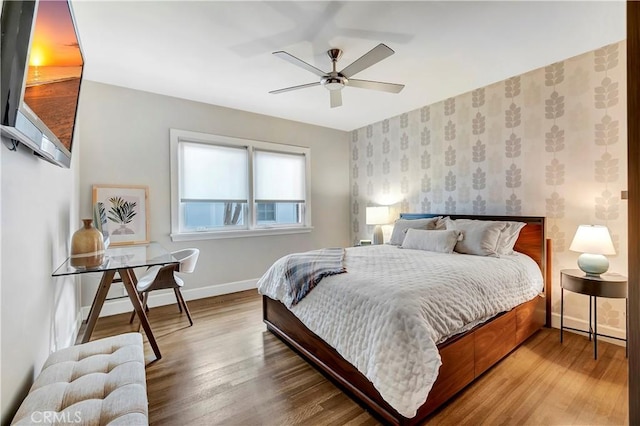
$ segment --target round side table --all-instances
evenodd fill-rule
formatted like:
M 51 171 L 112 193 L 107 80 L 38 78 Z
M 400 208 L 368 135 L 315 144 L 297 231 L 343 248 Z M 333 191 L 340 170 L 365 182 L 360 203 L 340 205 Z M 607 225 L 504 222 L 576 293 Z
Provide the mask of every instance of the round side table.
M 586 275 L 581 269 L 565 269 L 560 271 L 561 277 L 561 315 L 560 342 L 562 343 L 564 329 L 588 333 L 590 342 L 593 335 L 594 349 L 594 359 L 597 359 L 597 336 L 607 337 L 619 340 L 625 341 L 626 351 L 628 357 L 628 319 L 625 329 L 625 339 L 617 337 L 601 334 L 597 332 L 597 297 L 616 298 L 624 298 L 628 309 L 627 286 L 627 277 L 619 274 L 611 273 L 607 273 L 596 276 Z M 589 296 L 589 331 L 564 326 L 564 290 Z

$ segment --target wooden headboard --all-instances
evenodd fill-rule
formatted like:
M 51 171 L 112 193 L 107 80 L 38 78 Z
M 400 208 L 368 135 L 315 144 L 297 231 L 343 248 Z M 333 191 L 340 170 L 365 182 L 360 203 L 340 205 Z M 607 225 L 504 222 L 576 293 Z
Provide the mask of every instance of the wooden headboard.
M 504 221 L 515 221 L 527 223 L 521 231 L 514 248 L 518 252 L 528 255 L 539 265 L 543 273 L 545 273 L 546 259 L 545 217 L 507 216 L 471 215 L 455 215 L 422 213 L 401 213 L 400 217 L 404 219 L 417 219 L 441 216 L 453 219 L 470 219 L 481 220 Z

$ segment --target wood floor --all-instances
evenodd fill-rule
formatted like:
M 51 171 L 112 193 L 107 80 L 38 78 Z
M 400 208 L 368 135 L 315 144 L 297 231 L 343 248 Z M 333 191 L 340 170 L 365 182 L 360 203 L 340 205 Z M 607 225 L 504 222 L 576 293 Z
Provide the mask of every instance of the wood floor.
M 150 425 L 372 425 L 380 423 L 268 331 L 262 322 L 261 301 L 256 290 L 188 302 L 195 325 L 190 328 L 185 313 L 180 314 L 176 305 L 150 309 L 149 319 L 163 355 L 162 359 L 146 366 Z M 628 366 L 623 347 L 599 342 L 599 360 L 593 360 L 592 346 L 586 337 L 565 333 L 565 343 L 560 346 L 558 330 L 543 329 L 428 419 L 428 424 L 459 425 L 524 425 L 619 425 L 628 423 Z M 92 339 L 137 330 L 137 325 L 128 325 L 129 314 L 100 318 Z M 153 353 L 145 338 L 145 354 L 150 361 Z

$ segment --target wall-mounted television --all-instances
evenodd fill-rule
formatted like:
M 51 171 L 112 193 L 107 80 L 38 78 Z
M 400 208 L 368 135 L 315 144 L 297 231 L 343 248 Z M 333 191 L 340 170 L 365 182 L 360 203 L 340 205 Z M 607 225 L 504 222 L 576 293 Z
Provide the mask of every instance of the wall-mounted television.
M 67 0 L 41 0 L 37 1 L 3 1 L 1 21 L 0 74 L 1 130 L 3 141 L 11 146 L 21 142 L 45 160 L 62 167 L 70 167 L 73 138 L 84 60 L 71 3 Z

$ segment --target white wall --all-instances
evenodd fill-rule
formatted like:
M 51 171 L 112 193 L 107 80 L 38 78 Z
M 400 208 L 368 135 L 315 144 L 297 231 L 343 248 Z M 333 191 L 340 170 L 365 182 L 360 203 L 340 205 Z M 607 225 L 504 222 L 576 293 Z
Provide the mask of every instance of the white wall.
M 200 290 L 206 288 L 220 293 L 238 287 L 221 285 L 231 283 L 242 283 L 259 278 L 273 261 L 285 254 L 330 246 L 346 246 L 349 241 L 349 153 L 348 134 L 341 131 L 225 108 L 85 80 L 82 95 L 83 107 L 80 111 L 81 137 L 85 141 L 80 160 L 80 212 L 82 217 L 90 217 L 92 184 L 132 184 L 149 186 L 150 214 L 150 237 L 171 251 L 187 247 L 198 247 L 201 252 L 196 272 L 186 277 L 185 295 L 187 299 L 212 293 Z M 311 195 L 313 232 L 301 234 L 173 243 L 170 238 L 170 186 L 169 128 L 180 129 L 249 139 L 311 147 Z M 90 305 L 98 278 L 83 278 L 83 306 Z M 102 313 L 109 312 L 108 303 Z
M 75 339 L 79 304 L 79 293 L 75 278 L 52 278 L 51 274 L 68 256 L 70 236 L 81 225 L 78 219 L 78 161 L 79 145 L 76 137 L 71 169 L 62 169 L 35 157 L 31 152 L 21 148 L 16 152 L 9 151 L 4 145 L 0 146 L 1 200 L 1 289 L 0 293 L 1 309 L 1 356 L 0 360 L 2 424 L 9 422 L 50 352 L 72 345 Z

